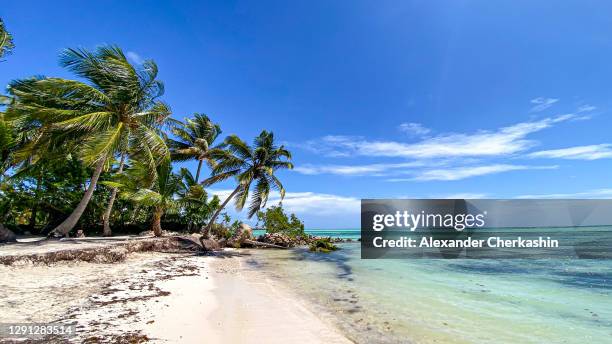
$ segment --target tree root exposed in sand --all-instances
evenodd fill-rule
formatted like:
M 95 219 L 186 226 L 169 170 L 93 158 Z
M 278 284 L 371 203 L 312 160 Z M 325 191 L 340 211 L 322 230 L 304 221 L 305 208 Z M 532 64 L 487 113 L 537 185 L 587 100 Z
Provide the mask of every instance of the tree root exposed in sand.
M 248 239 L 247 239 L 243 241 L 245 242 L 244 243 L 255 246 L 262 247 L 278 248 L 283 249 L 287 249 L 287 247 L 279 245 L 268 243 L 256 241 Z
M 71 249 L 64 249 L 47 252 L 31 254 L 20 254 L 0 256 L 0 264 L 6 265 L 29 264 L 50 264 L 61 261 L 80 261 L 96 263 L 112 263 L 124 261 L 129 254 L 135 252 L 147 252 L 151 251 L 160 252 L 176 251 L 185 252 L 197 252 L 202 250 L 201 246 L 188 237 L 166 237 L 160 238 L 134 239 L 107 245 L 107 246 Z

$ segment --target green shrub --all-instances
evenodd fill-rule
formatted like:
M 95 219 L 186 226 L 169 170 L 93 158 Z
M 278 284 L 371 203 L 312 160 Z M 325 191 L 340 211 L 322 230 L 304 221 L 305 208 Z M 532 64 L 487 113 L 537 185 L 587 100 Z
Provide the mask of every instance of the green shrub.
M 226 212 L 221 215 L 222 219 L 221 223 L 214 223 L 211 229 L 211 234 L 218 238 L 222 238 L 229 239 L 231 238 L 242 223 L 241 221 L 237 220 L 232 221 L 230 217 Z
M 305 235 L 303 222 L 299 220 L 295 214 L 287 215 L 281 206 L 272 206 L 263 211 L 259 211 L 257 214 L 258 223 L 261 222 L 268 233 L 281 233 L 289 236 L 293 238 Z
M 332 251 L 334 251 L 338 249 L 338 247 L 332 243 L 331 238 L 320 238 L 310 243 L 309 247 L 310 251 L 315 252 L 319 252 L 328 253 Z

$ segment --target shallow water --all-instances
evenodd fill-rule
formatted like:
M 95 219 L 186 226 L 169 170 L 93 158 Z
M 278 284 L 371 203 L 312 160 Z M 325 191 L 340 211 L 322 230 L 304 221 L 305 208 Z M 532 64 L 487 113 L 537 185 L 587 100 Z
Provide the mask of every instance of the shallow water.
M 311 235 L 322 237 L 329 237 L 347 239 L 352 239 L 356 240 L 356 239 L 360 238 L 360 229 L 334 229 L 330 230 L 320 229 L 306 229 L 305 232 Z M 253 235 L 257 237 L 264 234 L 267 231 L 259 229 L 260 230 L 253 230 Z
M 311 301 L 322 315 L 331 317 L 352 339 L 362 343 L 403 343 L 407 342 L 446 343 L 612 343 L 612 261 L 608 260 L 410 260 L 360 260 L 360 244 L 340 244 L 341 250 L 328 254 L 314 254 L 305 249 L 285 250 L 255 250 L 249 262 L 257 269 L 265 270 Z

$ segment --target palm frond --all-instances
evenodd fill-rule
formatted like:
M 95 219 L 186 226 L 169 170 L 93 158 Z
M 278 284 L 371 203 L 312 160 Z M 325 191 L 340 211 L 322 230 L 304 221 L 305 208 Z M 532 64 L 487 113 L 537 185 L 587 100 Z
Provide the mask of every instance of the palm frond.
M 119 148 L 121 141 L 124 127 L 123 123 L 119 123 L 116 127 L 109 128 L 107 131 L 103 132 L 97 136 L 91 138 L 84 142 L 82 152 L 82 158 L 86 164 L 91 165 L 95 164 L 101 159 L 105 159 L 113 154 Z
M 266 205 L 268 198 L 270 190 L 270 185 L 266 177 L 258 179 L 252 195 L 248 213 L 248 218 L 250 218 Z

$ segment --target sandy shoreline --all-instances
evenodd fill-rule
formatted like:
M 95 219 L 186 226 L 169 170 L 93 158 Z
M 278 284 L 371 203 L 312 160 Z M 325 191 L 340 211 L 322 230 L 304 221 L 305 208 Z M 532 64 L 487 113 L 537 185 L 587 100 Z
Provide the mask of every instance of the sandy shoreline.
M 111 264 L 80 262 L 62 262 L 46 265 L 0 266 L 0 273 L 3 277 L 0 283 L 0 323 L 49 322 L 76 323 L 78 336 L 70 338 L 71 342 L 109 343 L 114 342 L 203 343 L 352 343 L 335 328 L 310 311 L 307 303 L 294 295 L 280 283 L 252 270 L 244 261 L 241 251 L 229 251 L 220 256 L 200 256 L 188 253 L 177 254 L 153 252 L 132 254 L 124 261 Z M 54 342 L 65 342 L 66 338 L 55 338 Z M 46 338 L 46 343 L 54 338 Z

